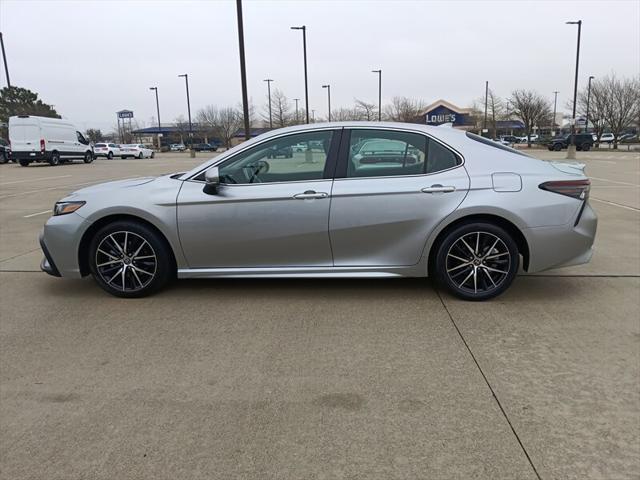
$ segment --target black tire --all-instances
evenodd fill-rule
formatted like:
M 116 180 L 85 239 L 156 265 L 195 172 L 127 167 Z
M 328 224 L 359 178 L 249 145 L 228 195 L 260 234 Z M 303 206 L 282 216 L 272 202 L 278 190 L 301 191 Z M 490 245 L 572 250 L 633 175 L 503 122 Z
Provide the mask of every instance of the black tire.
M 143 159 L 143 154 L 141 151 L 138 156 L 139 159 Z
M 153 152 L 152 151 L 151 156 L 150 158 L 154 158 L 155 156 L 155 152 Z
M 462 224 L 449 231 L 437 246 L 433 272 L 439 285 L 461 299 L 475 301 L 487 300 L 503 293 L 512 283 L 517 273 L 519 265 L 519 254 L 517 246 L 510 234 L 502 228 L 494 224 L 485 222 L 473 222 Z
M 0 164 L 4 164 L 7 163 L 8 159 L 7 155 L 5 151 L 1 151 L 3 152 L 0 152 Z
M 583 144 L 582 147 L 582 151 L 589 151 L 590 149 L 590 145 L 588 144 Z
M 94 158 L 93 153 L 88 151 L 86 151 L 83 160 L 85 164 L 88 164 L 93 162 Z
M 52 166 L 56 166 L 60 164 L 60 156 L 58 152 L 54 151 L 51 155 L 48 161 L 48 163 Z
M 133 221 L 123 220 L 106 225 L 95 234 L 90 243 L 88 261 L 92 275 L 100 287 L 112 295 L 125 298 L 137 298 L 149 295 L 164 287 L 175 276 L 176 268 L 169 246 L 164 238 L 151 228 L 144 224 Z M 116 247 L 112 240 L 116 241 L 122 250 L 126 240 L 125 257 Z M 142 244 L 143 246 L 138 252 L 139 261 L 133 256 Z M 124 266 L 124 278 L 121 273 Z
M 113 159 L 113 152 L 110 151 L 110 153 L 109 151 L 106 158 L 109 160 Z
M 553 150 L 556 151 L 561 151 L 562 149 L 562 145 L 558 143 L 558 144 L 553 145 Z
M 30 161 L 25 159 L 21 159 L 20 158 L 19 163 L 22 167 L 28 167 L 30 163 Z

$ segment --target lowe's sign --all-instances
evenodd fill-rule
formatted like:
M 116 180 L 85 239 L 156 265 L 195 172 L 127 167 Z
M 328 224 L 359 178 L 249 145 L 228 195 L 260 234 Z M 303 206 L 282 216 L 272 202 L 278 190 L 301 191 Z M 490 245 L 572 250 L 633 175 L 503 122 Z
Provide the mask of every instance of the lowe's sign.
M 438 125 L 446 123 L 451 123 L 455 126 L 463 125 L 467 124 L 468 114 L 455 111 L 447 107 L 440 105 L 427 112 L 425 115 L 425 123 L 429 125 Z

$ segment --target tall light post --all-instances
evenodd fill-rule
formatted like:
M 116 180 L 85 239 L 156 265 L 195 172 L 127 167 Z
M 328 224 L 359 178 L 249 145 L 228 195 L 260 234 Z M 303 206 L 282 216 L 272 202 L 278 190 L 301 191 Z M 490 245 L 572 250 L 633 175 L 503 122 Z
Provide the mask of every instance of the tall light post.
M 305 88 L 305 104 L 306 120 L 306 124 L 309 124 L 309 110 L 308 87 L 307 62 L 306 37 L 306 26 L 304 25 L 299 27 L 289 27 L 293 30 L 302 30 L 303 36 L 303 50 L 304 66 Z
M 554 91 L 554 108 L 553 113 L 552 124 L 553 136 L 555 136 L 555 129 L 556 117 L 557 97 L 559 92 L 558 91 Z
M 483 135 L 487 129 L 487 125 L 488 95 L 488 81 L 486 81 L 485 92 L 485 103 L 484 114 L 483 131 Z
M 590 99 L 591 84 L 592 80 L 596 77 L 592 76 L 589 76 L 588 83 L 588 93 L 587 97 L 586 116 L 586 126 L 585 124 L 586 129 L 586 133 L 588 133 L 589 129 L 589 124 L 588 126 L 589 120 Z
M 11 88 L 9 73 L 7 62 L 6 53 L 5 51 L 3 37 L 2 32 L 0 32 L 0 45 L 3 58 L 5 72 L 7 83 L 7 87 Z
M 315 110 L 312 110 L 312 122 L 315 123 Z
M 195 152 L 194 152 L 192 147 L 193 143 L 193 135 L 190 105 L 189 85 L 188 80 L 188 74 L 182 74 L 177 77 L 184 77 L 185 79 L 186 90 L 187 104 L 188 111 L 189 133 L 189 146 L 191 158 L 195 156 Z
M 572 140 L 567 150 L 567 159 L 575 159 L 576 153 L 576 139 L 575 135 L 576 131 L 575 127 L 576 119 L 577 90 L 578 86 L 579 61 L 580 49 L 581 30 L 582 20 L 576 21 L 569 21 L 565 24 L 578 25 L 577 40 L 576 60 L 573 101 L 572 122 L 571 128 Z
M 330 89 L 330 85 L 328 84 L 326 85 L 322 85 L 322 88 L 326 88 L 327 89 L 328 99 L 328 121 L 331 122 L 331 102 Z
M 378 75 L 378 121 L 381 121 L 381 85 L 382 81 L 381 78 L 382 74 L 382 70 L 378 70 L 372 70 L 372 73 L 377 73 Z
M 250 125 L 248 100 L 245 56 L 243 27 L 242 4 L 242 0 L 236 0 L 239 46 L 241 77 L 241 83 L 242 93 L 244 124 L 245 136 L 245 140 L 249 140 L 251 138 Z
M 269 119 L 269 128 L 271 129 L 273 128 L 272 115 L 272 105 L 271 98 L 270 83 L 274 81 L 271 79 L 262 80 L 267 83 L 268 91 L 268 99 Z
M 297 125 L 299 121 L 299 116 L 298 111 L 299 113 L 298 107 L 298 103 L 300 99 L 296 98 L 294 98 L 295 104 L 295 120 Z
M 156 91 L 155 92 L 157 110 L 158 122 L 158 151 L 161 151 L 161 122 L 160 117 L 159 102 L 158 91 L 158 87 L 151 87 L 148 89 Z

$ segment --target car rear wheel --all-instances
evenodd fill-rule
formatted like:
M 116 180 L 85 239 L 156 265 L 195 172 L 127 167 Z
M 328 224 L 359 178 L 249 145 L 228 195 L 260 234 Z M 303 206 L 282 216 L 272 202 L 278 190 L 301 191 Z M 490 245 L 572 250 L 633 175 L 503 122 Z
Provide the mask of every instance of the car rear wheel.
M 174 262 L 167 243 L 161 236 L 148 226 L 132 221 L 117 221 L 100 229 L 91 241 L 89 252 L 89 263 L 92 275 L 98 284 L 107 292 L 118 297 L 133 298 L 146 296 L 160 289 L 170 281 L 175 272 Z
M 435 275 L 438 283 L 459 298 L 476 301 L 489 299 L 501 294 L 511 285 L 519 268 L 519 255 L 517 245 L 508 232 L 494 224 L 481 222 L 475 222 L 462 225 L 448 232 L 439 245 L 435 256 Z
M 143 154 L 141 151 L 138 156 L 139 159 L 143 159 Z
M 581 148 L 582 148 L 582 151 L 589 151 L 590 149 L 590 145 L 588 144 L 583 144 Z
M 113 160 L 113 152 L 108 152 L 107 157 L 107 159 L 111 160 L 112 158 Z
M 5 151 L 1 151 L 3 152 L 0 152 L 0 164 L 4 164 L 7 163 L 8 159 L 7 155 Z
M 56 166 L 60 164 L 60 156 L 58 152 L 53 152 L 48 162 L 52 166 Z
M 154 158 L 155 154 L 153 151 L 150 156 L 150 158 Z
M 84 163 L 88 164 L 93 162 L 93 154 L 90 152 L 86 152 L 84 156 Z
M 560 151 L 562 150 L 562 146 L 560 144 L 556 144 L 553 146 L 553 150 L 556 151 Z
M 30 161 L 29 160 L 25 160 L 21 159 L 20 161 L 19 159 L 19 164 L 23 167 L 28 167 L 30 163 Z

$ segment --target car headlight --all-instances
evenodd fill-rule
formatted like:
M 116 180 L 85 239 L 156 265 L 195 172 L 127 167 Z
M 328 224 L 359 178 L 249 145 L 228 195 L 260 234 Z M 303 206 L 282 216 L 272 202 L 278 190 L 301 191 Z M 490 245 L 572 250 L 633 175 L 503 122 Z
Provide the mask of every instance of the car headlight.
M 69 214 L 74 212 L 83 206 L 87 202 L 83 201 L 69 201 L 67 202 L 57 202 L 54 207 L 53 212 L 53 216 L 64 215 Z

